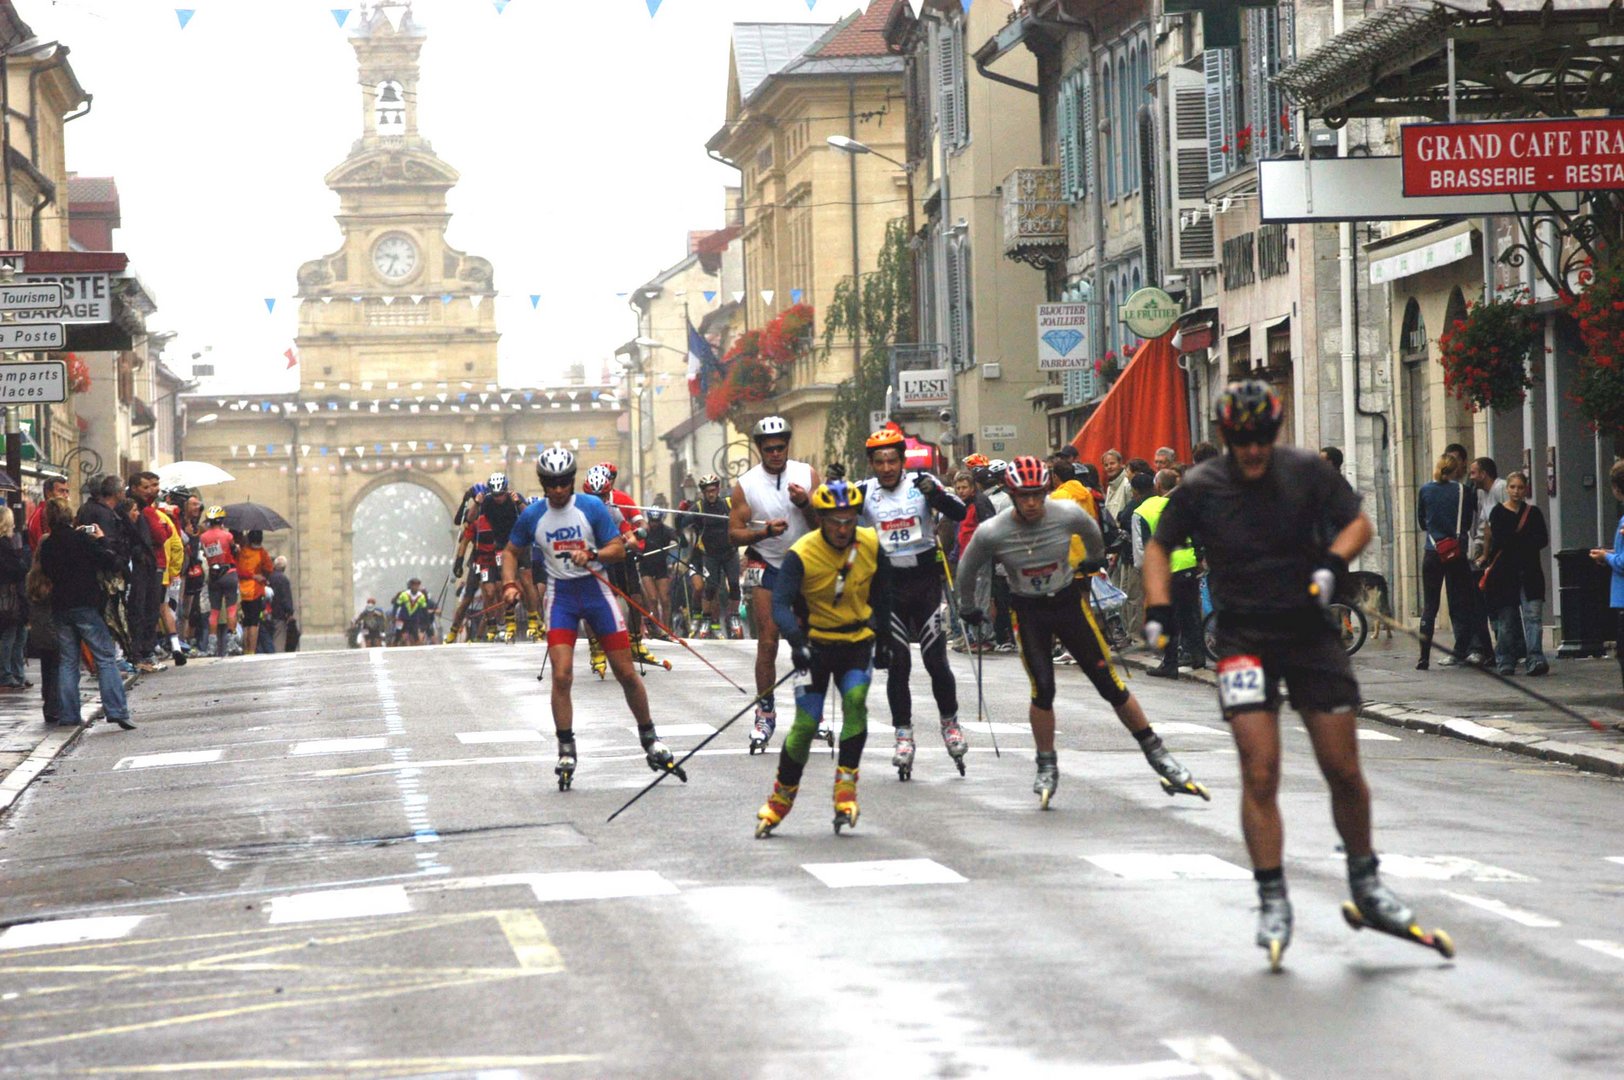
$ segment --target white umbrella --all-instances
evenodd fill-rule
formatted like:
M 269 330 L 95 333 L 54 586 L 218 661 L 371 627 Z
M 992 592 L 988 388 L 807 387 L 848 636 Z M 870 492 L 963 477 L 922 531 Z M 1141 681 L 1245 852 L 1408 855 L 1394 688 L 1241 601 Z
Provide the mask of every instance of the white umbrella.
M 162 467 L 158 471 L 160 486 L 166 489 L 178 487 L 196 488 L 216 484 L 231 482 L 236 478 L 217 466 L 207 462 L 197 461 L 178 461 Z

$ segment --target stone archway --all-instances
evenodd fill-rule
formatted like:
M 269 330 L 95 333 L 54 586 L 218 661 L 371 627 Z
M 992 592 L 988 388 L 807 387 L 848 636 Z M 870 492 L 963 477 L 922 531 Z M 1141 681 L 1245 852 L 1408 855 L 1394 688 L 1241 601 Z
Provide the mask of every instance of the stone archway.
M 456 530 L 450 521 L 454 508 L 449 506 L 444 492 L 432 483 L 408 475 L 384 475 L 362 489 L 351 506 L 346 537 L 349 560 L 352 610 L 359 610 L 370 596 L 385 605 L 414 577 L 421 578 L 425 588 L 438 597 L 455 555 Z

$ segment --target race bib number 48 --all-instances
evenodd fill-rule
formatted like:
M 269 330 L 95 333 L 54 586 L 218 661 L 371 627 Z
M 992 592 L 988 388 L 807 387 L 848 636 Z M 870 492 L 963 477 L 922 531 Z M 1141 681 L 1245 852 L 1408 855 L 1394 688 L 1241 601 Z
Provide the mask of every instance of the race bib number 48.
M 1263 665 L 1258 657 L 1247 655 L 1238 655 L 1221 659 L 1217 665 L 1217 672 L 1221 707 L 1227 710 L 1263 706 L 1266 702 L 1266 683 Z
M 918 517 L 907 516 L 880 522 L 877 531 L 882 544 L 887 551 L 895 550 L 911 544 L 920 533 L 920 522 Z

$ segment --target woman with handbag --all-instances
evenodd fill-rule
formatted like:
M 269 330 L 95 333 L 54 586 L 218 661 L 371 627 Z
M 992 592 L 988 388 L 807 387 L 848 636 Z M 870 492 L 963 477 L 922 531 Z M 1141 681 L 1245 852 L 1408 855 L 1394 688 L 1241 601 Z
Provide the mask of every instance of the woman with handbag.
M 1528 676 L 1547 675 L 1550 666 L 1542 650 L 1542 616 L 1545 585 L 1540 553 L 1549 543 L 1548 526 L 1539 508 L 1526 501 L 1530 486 L 1526 474 L 1518 471 L 1507 475 L 1505 501 L 1493 507 L 1488 518 L 1488 539 L 1485 551 L 1485 568 L 1479 583 L 1495 629 L 1495 659 L 1499 675 L 1514 675 L 1518 658 L 1525 659 Z
M 23 585 L 28 567 L 28 555 L 16 532 L 14 514 L 7 508 L 0 508 L 0 690 L 20 690 L 31 684 L 25 681 L 23 646 L 26 640 L 28 614 Z
M 1467 590 L 1472 587 L 1469 563 L 1466 558 L 1466 542 L 1476 505 L 1475 498 L 1468 504 L 1465 487 L 1458 479 L 1463 466 L 1454 456 L 1446 454 L 1437 459 L 1433 481 L 1422 486 L 1418 494 L 1416 521 L 1425 543 L 1421 568 L 1424 604 L 1419 631 L 1422 641 L 1417 670 L 1428 670 L 1435 623 L 1440 608 L 1440 592 L 1447 588 L 1451 621 L 1457 628 L 1454 647 L 1442 665 L 1458 664 L 1467 658 L 1459 626 L 1470 609 Z

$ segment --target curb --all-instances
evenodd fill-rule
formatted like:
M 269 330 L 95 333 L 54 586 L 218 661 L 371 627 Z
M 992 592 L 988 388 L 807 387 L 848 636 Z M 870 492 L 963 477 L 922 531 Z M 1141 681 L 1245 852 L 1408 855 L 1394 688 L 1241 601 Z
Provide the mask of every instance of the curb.
M 1582 745 L 1535 736 L 1523 737 L 1474 721 L 1399 705 L 1367 700 L 1361 704 L 1358 715 L 1387 725 L 1461 740 L 1533 758 L 1566 764 L 1580 770 L 1615 777 L 1624 777 L 1624 751 Z M 1208 669 L 1189 673 L 1181 673 L 1179 681 L 1194 681 L 1216 687 L 1216 676 Z M 1126 666 L 1145 671 L 1151 664 L 1142 657 L 1116 654 L 1115 658 Z
M 99 704 L 85 718 L 83 723 L 73 729 L 65 730 L 54 728 L 48 729 L 44 737 L 21 763 L 0 779 L 0 821 L 4 820 L 12 807 L 31 783 L 47 769 L 54 761 L 79 740 L 90 727 L 104 716 L 104 708 Z M 140 672 L 125 678 L 124 685 L 127 692 L 141 680 Z

